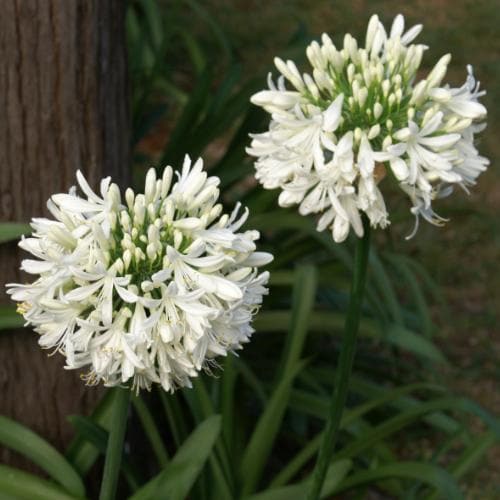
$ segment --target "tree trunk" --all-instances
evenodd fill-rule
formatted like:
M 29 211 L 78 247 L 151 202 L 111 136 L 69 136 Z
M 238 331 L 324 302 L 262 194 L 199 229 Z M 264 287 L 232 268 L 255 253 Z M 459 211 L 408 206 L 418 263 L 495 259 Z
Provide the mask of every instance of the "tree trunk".
M 47 215 L 46 201 L 52 193 L 67 191 L 75 182 L 75 170 L 81 169 L 95 188 L 103 174 L 112 175 L 114 180 L 123 185 L 127 182 L 129 155 L 129 127 L 124 17 L 126 2 L 119 0 L 2 0 L 0 22 L 0 108 L 3 113 L 0 122 L 0 221 L 28 221 L 33 216 Z M 18 330 L 10 332 L 0 331 L 0 413 L 25 424 L 61 449 L 71 438 L 71 429 L 65 419 L 66 415 L 90 412 L 100 394 L 99 389 L 85 387 L 76 372 L 63 370 L 63 357 L 58 354 L 50 356 L 39 348 L 36 334 L 28 330 Z M 17 270 L 22 257 L 15 244 L 0 245 L 0 301 L 6 302 L 4 283 L 24 281 L 33 277 L 22 277 Z M 0 462 L 23 463 L 8 450 L 0 448 Z

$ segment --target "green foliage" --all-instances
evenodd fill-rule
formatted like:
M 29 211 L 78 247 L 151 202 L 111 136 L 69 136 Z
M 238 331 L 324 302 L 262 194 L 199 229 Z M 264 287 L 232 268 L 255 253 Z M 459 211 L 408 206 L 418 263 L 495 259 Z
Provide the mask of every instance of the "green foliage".
M 0 330 L 5 329 L 9 329 L 22 327 L 24 323 L 23 317 L 16 312 L 16 307 L 12 305 L 0 305 Z
M 95 462 L 99 454 L 103 449 L 104 443 L 100 446 L 96 446 L 95 440 L 90 440 L 82 431 L 77 428 L 77 432 L 67 449 L 66 453 L 66 457 L 77 471 L 83 476 L 87 474 Z M 114 397 L 114 392 L 108 391 L 96 407 L 91 417 L 87 419 L 91 421 L 93 425 L 107 432 L 112 424 L 112 415 L 111 411 Z M 74 423 L 73 417 L 69 417 L 70 422 Z
M 0 443 L 5 446 L 27 457 L 40 467 L 52 478 L 56 481 L 70 494 L 76 497 L 83 497 L 85 493 L 84 485 L 79 475 L 67 460 L 54 448 L 48 443 L 32 431 L 20 424 L 4 416 L 0 416 Z M 14 482 L 15 474 L 10 470 L 6 476 L 6 480 L 10 485 L 10 481 Z
M 100 500 L 114 500 L 116 496 L 118 485 L 118 480 L 122 463 L 123 447 L 127 424 L 129 403 L 130 399 L 130 392 L 129 388 L 117 386 L 112 389 L 114 396 L 112 411 L 112 425 L 109 431 L 108 435 L 104 466 L 99 497 Z
M 75 416 L 70 416 L 68 419 L 80 436 L 88 443 L 94 446 L 99 453 L 105 456 L 108 442 L 108 432 L 89 418 L 78 415 Z M 123 475 L 132 491 L 135 491 L 139 488 L 140 482 L 134 469 L 131 465 L 127 457 L 123 453 L 121 467 Z
M 52 483 L 33 475 L 4 465 L 0 465 L 0 499 L 19 500 L 77 500 L 81 496 L 74 496 L 66 492 Z
M 297 268 L 294 286 L 292 304 L 292 316 L 289 323 L 289 330 L 286 345 L 283 351 L 283 358 L 278 373 L 276 385 L 252 434 L 242 459 L 240 475 L 243 482 L 242 493 L 246 494 L 253 491 L 260 477 L 279 430 L 288 403 L 294 379 L 303 368 L 304 363 L 300 361 L 301 353 L 308 329 L 308 324 L 315 297 L 316 287 L 316 272 L 313 266 L 308 265 Z
M 0 223 L 0 244 L 3 243 L 19 239 L 23 235 L 29 235 L 31 232 L 31 228 L 28 224 L 9 222 Z
M 171 500 L 183 500 L 189 492 L 210 454 L 220 432 L 221 420 L 220 415 L 213 415 L 202 422 L 198 426 L 180 447 L 170 463 L 157 475 L 132 496 L 130 500 L 144 500 L 160 498 L 167 498 Z

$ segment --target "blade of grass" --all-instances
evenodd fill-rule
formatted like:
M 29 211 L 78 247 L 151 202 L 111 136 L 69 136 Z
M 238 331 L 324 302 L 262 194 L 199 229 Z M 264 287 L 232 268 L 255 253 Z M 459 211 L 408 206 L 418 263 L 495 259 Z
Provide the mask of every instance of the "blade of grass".
M 448 434 L 454 434 L 460 429 L 461 425 L 458 421 L 442 412 L 435 412 L 423 417 L 425 423 L 435 428 Z M 372 397 L 382 395 L 386 392 L 387 388 L 358 377 L 353 377 L 352 382 L 352 391 L 365 397 Z M 391 405 L 402 411 L 414 408 L 423 403 L 420 399 L 409 396 L 404 396 L 390 403 Z
M 163 44 L 163 33 L 162 18 L 158 3 L 154 0 L 141 0 L 141 6 L 145 15 L 145 18 L 147 22 L 147 33 L 155 50 L 159 51 Z
M 441 364 L 449 364 L 445 356 L 437 346 L 427 338 L 417 334 L 402 325 L 396 324 L 388 326 L 385 339 L 386 341 L 407 351 L 415 354 L 419 356 Z

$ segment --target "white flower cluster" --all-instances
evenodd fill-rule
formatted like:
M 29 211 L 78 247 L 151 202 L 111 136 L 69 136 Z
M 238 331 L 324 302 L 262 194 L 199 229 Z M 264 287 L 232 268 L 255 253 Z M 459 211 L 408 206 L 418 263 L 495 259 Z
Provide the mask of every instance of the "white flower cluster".
M 48 207 L 55 220 L 40 218 L 32 220 L 33 237 L 23 239 L 19 246 L 38 258 L 24 260 L 21 267 L 25 272 L 40 276 L 33 284 L 8 284 L 11 297 L 17 301 L 26 320 L 40 334 L 39 345 L 64 353 L 68 369 L 90 368 L 85 378 L 90 385 L 102 381 L 109 386 L 130 382 L 137 389 L 150 388 L 152 383 L 160 383 L 165 390 L 171 391 L 180 386 L 190 386 L 190 380 L 215 357 L 241 347 L 253 333 L 251 321 L 267 291 L 268 272 L 259 273 L 257 268 L 270 262 L 271 254 L 256 251 L 257 231 L 238 232 L 249 212 L 238 215 L 239 205 L 230 215 L 222 214 L 222 205 L 217 203 L 219 178 L 206 176 L 201 158 L 193 165 L 187 156 L 181 172 L 172 188 L 173 169 L 168 166 L 159 180 L 153 168 L 147 173 L 144 194 L 136 194 L 128 188 L 122 203 L 119 188 L 108 177 L 100 183 L 101 197 L 94 193 L 79 171 L 77 175 L 83 198 L 72 188 L 68 194 L 56 194 L 48 201 Z
M 284 207 L 299 204 L 300 214 L 322 213 L 317 226 L 319 232 L 330 227 L 335 241 L 340 242 L 347 238 L 351 225 L 358 237 L 363 235 L 363 228 L 360 214 L 365 213 L 373 227 L 384 227 L 390 222 L 379 184 L 386 175 L 392 176 L 411 200 L 418 227 L 419 215 L 439 226 L 444 220 L 434 213 L 431 203 L 434 199 L 448 195 L 456 183 L 464 188 L 474 184 L 478 175 L 487 168 L 488 160 L 479 155 L 474 143 L 474 136 L 483 129 L 487 109 L 477 101 L 482 94 L 469 66 L 466 82 L 458 89 L 441 83 L 446 73 L 451 55 L 444 55 L 425 78 L 416 83 L 416 77 L 426 46 L 412 43 L 421 30 L 421 24 L 405 32 L 403 16 L 397 15 L 388 34 L 376 15 L 370 19 L 364 48 L 360 48 L 353 36 L 346 34 L 342 49 L 337 49 L 327 34 L 322 34 L 321 43 L 312 42 L 307 49 L 307 56 L 312 67 L 312 74 L 300 74 L 294 62 L 275 58 L 275 65 L 281 74 L 276 84 L 268 77 L 269 90 L 260 91 L 251 98 L 253 103 L 264 108 L 272 117 L 268 132 L 253 135 L 248 153 L 258 158 L 255 163 L 257 179 L 268 189 L 280 188 L 279 204 Z M 292 85 L 292 91 L 285 88 L 285 79 Z

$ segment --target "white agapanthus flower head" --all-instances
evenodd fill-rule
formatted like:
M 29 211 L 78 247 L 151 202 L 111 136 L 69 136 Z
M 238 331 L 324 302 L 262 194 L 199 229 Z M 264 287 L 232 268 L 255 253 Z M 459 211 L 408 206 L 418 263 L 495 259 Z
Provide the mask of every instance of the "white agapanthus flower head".
M 389 34 L 375 14 L 369 21 L 364 48 L 350 34 L 345 35 L 342 48 L 336 48 L 329 36 L 323 33 L 320 43 L 314 41 L 307 47 L 307 56 L 313 72 L 301 74 L 294 63 L 276 58 L 274 63 L 281 74 L 276 83 L 268 76 L 268 89 L 253 95 L 251 101 L 271 114 L 269 131 L 253 135 L 248 153 L 256 158 L 256 177 L 266 189 L 280 188 L 279 204 L 285 207 L 298 204 L 300 214 L 319 213 L 318 230 L 330 228 L 336 242 L 344 241 L 352 227 L 358 236 L 363 236 L 362 213 L 368 218 L 371 226 L 385 228 L 389 223 L 389 217 L 380 187 L 382 179 L 391 177 L 409 197 L 418 225 L 419 216 L 438 226 L 445 221 L 433 212 L 432 201 L 448 195 L 456 184 L 465 189 L 474 184 L 479 174 L 487 168 L 488 160 L 479 155 L 474 143 L 475 135 L 484 128 L 487 109 L 477 101 L 486 92 L 480 91 L 469 65 L 465 83 L 459 89 L 442 84 L 451 55 L 444 55 L 424 79 L 418 80 L 417 75 L 426 46 L 412 43 L 422 29 L 420 24 L 405 32 L 403 15 L 396 16 Z
M 273 260 L 270 254 L 256 251 L 257 230 L 239 231 L 249 212 L 240 213 L 239 204 L 230 215 L 222 213 L 222 205 L 217 203 L 219 178 L 207 176 L 200 158 L 195 164 L 186 156 L 181 173 L 175 178 L 171 167 L 166 167 L 160 179 L 153 168 L 147 173 L 144 194 L 136 194 L 128 188 L 122 201 L 118 186 L 108 177 L 101 182 L 100 196 L 94 193 L 81 173 L 76 174 L 83 197 L 73 187 L 68 194 L 55 194 L 47 203 L 54 220 L 38 218 L 32 220 L 33 235 L 18 244 L 36 258 L 23 260 L 21 270 L 39 277 L 31 284 L 10 284 L 8 292 L 20 304 L 20 311 L 40 335 L 39 343 L 42 347 L 55 349 L 65 355 L 67 369 L 89 368 L 85 378 L 90 385 L 102 382 L 108 386 L 128 383 L 138 390 L 159 382 L 167 392 L 186 385 L 215 357 L 240 348 L 252 335 L 251 321 L 267 291 L 268 272 L 259 273 L 258 268 Z

